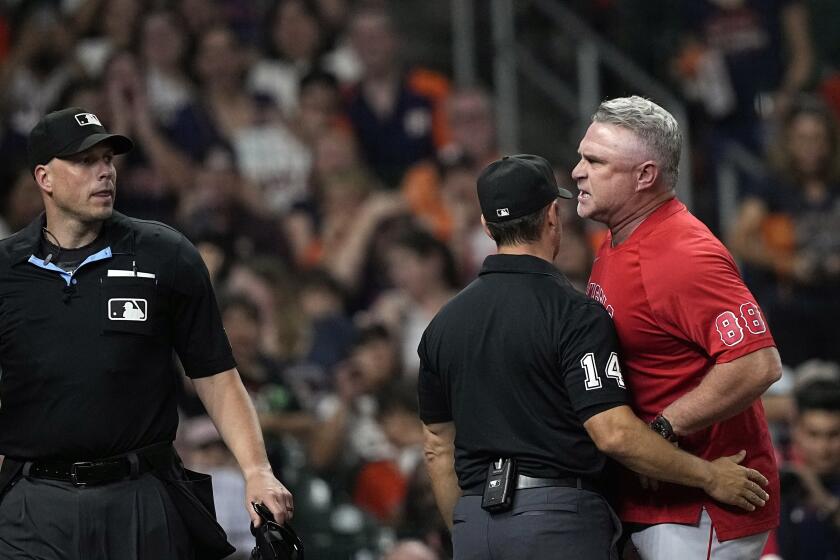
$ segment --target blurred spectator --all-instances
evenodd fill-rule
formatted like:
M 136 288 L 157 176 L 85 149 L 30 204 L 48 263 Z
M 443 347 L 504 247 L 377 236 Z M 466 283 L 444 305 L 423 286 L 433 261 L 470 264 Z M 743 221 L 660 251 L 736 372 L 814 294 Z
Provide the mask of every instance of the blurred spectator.
M 439 560 L 440 557 L 430 548 L 425 544 L 416 540 L 405 540 L 395 544 L 393 548 L 384 555 L 383 560 Z
M 225 249 L 227 243 L 225 239 L 210 232 L 202 232 L 198 234 L 191 234 L 189 237 L 198 250 L 205 265 L 207 267 L 210 278 L 216 292 L 221 292 L 221 287 L 226 279 L 233 261 L 232 257 Z
M 448 206 L 442 191 L 442 174 L 448 167 L 457 166 L 464 170 L 470 166 L 473 183 L 485 166 L 499 157 L 492 99 L 488 92 L 477 88 L 462 88 L 451 91 L 443 106 L 447 125 L 452 140 L 439 151 L 435 160 L 418 162 L 408 170 L 401 186 L 402 191 L 413 213 L 428 223 L 436 235 L 443 240 L 448 240 L 453 234 L 453 229 L 464 225 L 455 223 L 458 210 Z
M 276 472 L 282 472 L 289 456 L 289 436 L 305 442 L 315 425 L 314 417 L 302 408 L 294 388 L 284 374 L 281 363 L 260 350 L 260 309 L 245 297 L 235 296 L 222 301 L 221 308 L 223 321 L 243 383 L 254 401 L 265 436 L 269 459 Z
M 733 139 L 758 152 L 761 145 L 759 122 L 760 117 L 770 115 L 773 110 L 784 112 L 791 97 L 797 94 L 808 84 L 813 66 L 813 53 L 808 31 L 808 13 L 805 4 L 798 0 L 692 0 L 687 3 L 686 22 L 689 32 L 675 61 L 675 67 L 685 86 L 688 96 L 701 103 L 709 117 L 718 123 L 717 128 L 726 139 Z
M 795 394 L 797 411 L 793 431 L 793 444 L 797 459 L 782 472 L 782 505 L 781 524 L 777 532 L 779 555 L 785 560 L 827 560 L 840 558 L 840 381 L 814 381 L 800 387 Z
M 12 50 L 4 64 L 0 68 L 0 106 L 4 115 L 3 124 L 12 133 L 24 138 L 28 137 L 29 132 L 43 114 L 53 107 L 61 92 L 73 77 L 80 73 L 68 56 L 72 50 L 73 38 L 70 28 L 62 22 L 59 11 L 46 2 L 31 2 L 18 16 L 20 21 L 15 22 L 15 38 Z
M 318 141 L 336 127 L 347 125 L 343 119 L 339 87 L 336 78 L 331 74 L 316 70 L 304 75 L 300 82 L 299 108 L 295 117 L 291 124 L 301 138 L 313 149 L 317 147 Z
M 325 178 L 321 185 L 321 218 L 320 237 L 322 245 L 322 259 L 326 266 L 339 274 L 339 278 L 353 286 L 353 273 L 342 271 L 342 262 L 355 258 L 361 258 L 360 248 L 353 247 L 354 239 L 364 237 L 359 234 L 365 232 L 367 222 L 374 223 L 375 219 L 369 219 L 371 202 L 377 198 L 372 195 L 378 183 L 361 169 L 353 171 L 337 173 Z
M 837 122 L 825 106 L 812 98 L 802 98 L 794 104 L 784 120 L 778 143 L 771 154 L 773 179 L 745 196 L 731 233 L 730 244 L 734 255 L 744 262 L 745 276 L 768 316 L 784 363 L 794 367 L 809 358 L 820 358 L 840 362 L 834 324 L 840 305 L 834 293 L 840 279 L 840 161 Z
M 377 407 L 376 394 L 400 375 L 399 351 L 394 340 L 383 326 L 371 326 L 361 330 L 348 360 L 336 366 L 333 377 L 335 392 L 326 396 L 317 404 L 316 411 L 319 421 L 319 425 L 310 441 L 310 465 L 318 471 L 331 473 L 338 488 L 351 488 L 356 472 L 364 463 L 395 460 L 396 451 L 377 421 Z
M 376 193 L 368 195 L 370 183 L 358 180 L 366 176 L 355 174 L 349 174 L 326 181 L 324 188 L 324 219 L 322 223 L 323 265 L 348 289 L 355 303 L 362 302 L 360 307 L 367 307 L 367 303 L 377 296 L 382 289 L 383 279 L 379 277 L 379 266 L 388 226 L 403 217 L 407 216 L 407 210 L 402 198 L 392 193 Z M 348 206 L 341 206 L 342 199 Z
M 186 26 L 184 31 L 192 37 L 197 37 L 205 30 L 213 28 L 223 24 L 225 21 L 225 15 L 222 5 L 222 0 L 176 0 L 177 9 Z
M 91 79 L 83 78 L 73 80 L 68 83 L 61 93 L 52 110 L 58 110 L 62 108 L 74 106 L 87 108 L 99 116 L 103 121 L 112 122 L 110 114 L 110 108 L 106 93 L 103 89 L 101 81 Z
M 401 522 L 406 499 L 408 482 L 422 465 L 423 451 L 423 427 L 418 417 L 416 384 L 398 380 L 387 385 L 377 395 L 377 417 L 381 429 L 394 447 L 396 454 L 393 459 L 371 462 L 363 466 L 356 479 L 354 490 L 354 503 L 362 509 L 374 515 L 381 521 L 389 525 L 395 525 Z
M 323 134 L 316 140 L 314 148 L 315 152 L 314 175 L 316 182 L 322 181 L 326 177 L 333 174 L 364 168 L 354 136 L 349 131 L 339 128 L 332 128 Z
M 194 179 L 194 168 L 188 157 L 171 142 L 154 117 L 150 108 L 145 82 L 135 56 L 130 51 L 117 51 L 105 66 L 103 78 L 108 107 L 106 114 L 110 116 L 113 128 L 120 133 L 130 135 L 135 139 L 137 146 L 123 161 L 120 169 L 121 185 L 116 208 L 141 218 L 154 219 L 168 223 L 174 223 L 180 192 L 191 187 Z
M 261 351 L 288 364 L 294 362 L 301 354 L 305 343 L 304 338 L 305 318 L 298 299 L 299 293 L 299 284 L 293 274 L 278 261 L 272 258 L 258 255 L 250 259 L 232 263 L 225 284 L 226 292 L 231 295 L 243 295 L 255 303 L 260 310 L 260 347 Z
M 400 522 L 396 529 L 398 537 L 406 539 L 418 539 L 425 543 L 438 553 L 441 558 L 451 558 L 452 554 L 451 534 L 445 524 L 435 501 L 431 480 L 425 467 L 416 470 L 408 481 L 405 502 Z
M 256 304 L 259 310 L 260 327 L 258 336 L 260 351 L 283 363 L 285 377 L 301 400 L 304 408 L 311 408 L 320 394 L 330 383 L 330 366 L 349 352 L 351 335 L 344 308 L 343 289 L 323 272 L 312 271 L 303 275 L 295 274 L 282 267 L 276 259 L 259 256 L 247 261 L 233 263 L 224 286 L 228 294 L 245 296 Z
M 193 101 L 193 86 L 186 72 L 187 66 L 186 56 L 189 50 L 189 35 L 182 33 L 185 25 L 181 17 L 177 12 L 166 9 L 159 9 L 144 14 L 140 26 L 140 59 L 149 106 L 155 121 L 165 128 L 172 126 L 176 112 Z
M 351 6 L 352 0 L 315 0 L 321 17 L 322 31 L 328 52 L 323 56 L 322 63 L 323 68 L 335 75 L 342 84 L 351 84 L 356 82 L 360 79 L 362 72 L 361 63 L 357 54 L 350 46 L 346 31 L 348 21 L 351 14 Z
M 389 327 L 396 336 L 402 355 L 404 372 L 411 378 L 416 378 L 419 366 L 419 358 L 416 351 L 424 330 L 443 305 L 453 296 L 460 285 L 452 254 L 448 247 L 423 229 L 409 228 L 398 235 L 390 242 L 385 255 L 389 276 L 394 288 L 382 294 L 373 305 L 370 313 Z
M 350 171 L 337 172 L 327 176 L 320 182 L 314 209 L 300 208 L 293 212 L 286 225 L 296 254 L 296 262 L 306 269 L 320 264 L 331 271 L 341 281 L 345 283 L 350 279 L 350 274 L 341 272 L 341 266 L 335 266 L 341 261 L 354 256 L 357 250 L 350 251 L 348 241 L 354 237 L 351 233 L 359 222 L 359 215 L 375 183 L 360 169 Z
M 201 165 L 196 168 L 194 186 L 183 194 L 179 210 L 181 215 L 180 221 L 188 235 L 201 237 L 212 236 L 220 243 L 223 250 L 235 259 L 243 260 L 258 255 L 271 255 L 286 263 L 291 258 L 288 243 L 278 222 L 264 215 L 259 196 L 251 185 L 242 180 L 238 172 L 234 154 L 228 146 L 218 145 L 209 149 Z
M 763 153 L 772 118 L 784 113 L 791 98 L 808 86 L 813 66 L 813 59 L 807 27 L 807 9 L 801 0 L 690 0 L 682 3 L 685 31 L 672 65 L 686 97 L 694 103 L 693 135 L 696 140 L 695 160 L 707 163 L 694 168 L 694 178 L 700 194 L 694 196 L 699 207 L 696 212 L 713 231 L 720 231 L 728 224 L 718 224 L 717 202 L 718 169 L 730 158 L 732 143 L 758 155 Z
M 449 88 L 446 78 L 432 72 L 419 69 L 404 69 L 399 59 L 399 35 L 387 10 L 372 7 L 361 9 L 352 15 L 349 25 L 351 44 L 361 60 L 363 71 L 361 80 L 350 93 L 347 100 L 347 110 L 366 161 L 382 180 L 387 188 L 397 189 L 408 166 L 422 159 L 433 157 L 436 147 L 446 142 L 446 133 L 440 105 Z
M 34 181 L 32 175 L 28 169 L 21 169 L 18 173 L 16 178 L 9 188 L 4 188 L 0 197 L 0 240 L 20 230 L 37 217 L 44 209 L 37 186 Z
M 269 95 L 287 118 L 293 117 L 298 111 L 299 86 L 301 78 L 314 69 L 322 52 L 323 42 L 320 18 L 314 0 L 278 0 L 271 8 L 265 18 L 266 24 L 266 50 L 269 56 L 256 62 L 250 69 L 247 80 L 250 91 Z
M 309 325 L 308 334 L 308 348 L 304 358 L 307 363 L 314 364 L 326 371 L 330 370 L 347 356 L 355 335 L 354 327 L 346 312 L 346 295 L 342 286 L 324 269 L 314 269 L 302 275 L 299 299 L 301 307 Z
M 378 416 L 379 422 L 388 439 L 398 451 L 397 462 L 399 469 L 408 479 L 422 463 L 423 445 L 423 428 L 418 416 L 417 393 L 416 382 L 405 380 L 401 380 L 391 384 L 378 395 Z
M 139 15 L 143 13 L 146 4 L 145 0 L 82 0 L 75 16 L 76 26 L 83 38 L 76 43 L 75 56 L 88 77 L 95 78 L 101 76 L 108 60 L 118 51 L 131 49 L 136 38 L 136 32 Z
M 477 171 L 472 159 L 464 155 L 450 163 L 440 165 L 441 181 L 440 189 L 443 204 L 450 222 L 451 228 L 447 244 L 451 249 L 456 260 L 459 277 L 459 284 L 464 285 L 475 278 L 481 267 L 485 257 L 496 252 L 496 245 L 483 228 L 476 186 Z
M 202 87 L 202 97 L 199 103 L 183 109 L 176 114 L 172 132 L 174 141 L 195 160 L 201 160 L 211 146 L 223 142 L 232 146 L 244 177 L 258 186 L 267 209 L 279 213 L 286 211 L 293 203 L 305 196 L 311 165 L 311 153 L 303 143 L 283 124 L 280 113 L 270 98 L 263 95 L 251 95 L 244 88 L 244 75 L 247 70 L 245 52 L 233 32 L 225 27 L 215 27 L 207 30 L 198 38 L 194 66 Z
M 249 557 L 254 544 L 254 539 L 250 532 L 250 519 L 247 511 L 243 506 L 245 491 L 245 482 L 232 454 L 225 445 L 211 419 L 206 416 L 200 416 L 181 422 L 179 437 L 183 460 L 186 467 L 211 475 L 213 484 L 213 495 L 216 518 L 227 534 L 229 542 L 238 550 L 229 560 L 243 560 Z

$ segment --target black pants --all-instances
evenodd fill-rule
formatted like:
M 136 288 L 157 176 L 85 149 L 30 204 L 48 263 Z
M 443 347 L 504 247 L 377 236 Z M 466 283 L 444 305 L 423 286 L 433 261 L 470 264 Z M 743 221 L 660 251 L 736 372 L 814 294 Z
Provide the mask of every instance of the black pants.
M 0 499 L 0 557 L 4 560 L 81 560 L 115 559 L 124 560 L 193 560 L 195 555 L 186 527 L 170 499 L 162 482 L 149 472 L 138 477 L 97 486 L 77 487 L 71 483 L 32 478 L 20 478 Z
M 481 508 L 481 496 L 464 496 L 459 499 L 454 510 L 453 544 L 455 560 L 579 560 L 613 560 L 618 558 L 615 543 L 620 533 L 620 523 L 607 502 L 600 494 L 576 488 L 553 487 L 516 490 L 512 509 L 503 513 L 490 514 Z

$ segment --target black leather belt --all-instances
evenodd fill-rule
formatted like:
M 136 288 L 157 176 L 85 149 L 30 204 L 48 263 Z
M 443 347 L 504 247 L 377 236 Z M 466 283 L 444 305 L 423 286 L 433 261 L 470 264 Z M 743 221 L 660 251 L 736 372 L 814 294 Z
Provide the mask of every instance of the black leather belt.
M 158 444 L 120 456 L 96 461 L 78 461 L 40 460 L 23 462 L 23 475 L 29 477 L 69 482 L 77 486 L 83 486 L 104 484 L 130 478 L 135 478 L 141 474 L 152 470 L 159 461 L 150 459 L 170 452 L 171 444 Z
M 600 491 L 597 485 L 590 481 L 579 477 L 553 478 L 537 478 L 519 474 L 517 477 L 516 490 L 532 488 L 555 487 L 568 487 L 582 489 L 598 492 Z

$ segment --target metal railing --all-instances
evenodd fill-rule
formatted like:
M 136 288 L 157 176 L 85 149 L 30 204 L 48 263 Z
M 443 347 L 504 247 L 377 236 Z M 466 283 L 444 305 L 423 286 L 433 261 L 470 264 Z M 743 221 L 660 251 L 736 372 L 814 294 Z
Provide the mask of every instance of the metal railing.
M 501 149 L 508 153 L 517 151 L 519 140 L 520 109 L 518 101 L 519 79 L 524 78 L 547 95 L 557 108 L 576 119 L 582 132 L 587 126 L 603 95 L 600 80 L 601 66 L 613 72 L 640 95 L 650 97 L 671 112 L 680 124 L 683 135 L 683 147 L 677 191 L 680 198 L 687 206 L 692 207 L 691 154 L 688 143 L 690 132 L 686 108 L 682 101 L 621 51 L 598 35 L 586 22 L 557 0 L 530 0 L 530 5 L 553 24 L 559 33 L 569 38 L 574 46 L 577 69 L 577 85 L 569 85 L 518 41 L 513 0 L 489 0 L 494 54 L 493 70 L 499 140 Z M 476 74 L 474 57 L 475 45 L 474 0 L 452 0 L 454 56 L 453 65 L 456 83 L 467 85 L 474 83 Z M 489 2 L 479 2 L 483 6 Z

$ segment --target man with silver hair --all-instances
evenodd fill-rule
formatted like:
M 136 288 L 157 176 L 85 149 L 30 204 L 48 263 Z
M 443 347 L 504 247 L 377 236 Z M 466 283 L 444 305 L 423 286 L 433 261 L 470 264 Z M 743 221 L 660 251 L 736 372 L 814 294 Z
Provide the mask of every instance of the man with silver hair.
M 742 279 L 728 250 L 675 196 L 682 134 L 674 117 L 657 104 L 637 96 L 607 100 L 600 105 L 579 147 L 580 160 L 571 174 L 579 189 L 577 214 L 608 225 L 610 231 L 596 256 L 586 293 L 606 307 L 618 331 L 633 408 L 659 434 L 695 455 L 708 459 L 747 450 L 743 464 L 764 474 L 770 480 L 768 505 L 751 512 L 722 506 L 691 488 L 653 481 L 624 471 L 617 474 L 615 500 L 616 510 L 631 532 L 632 541 L 643 559 L 706 558 L 741 560 L 759 558 L 769 531 L 778 524 L 779 506 L 778 473 L 759 396 L 781 375 L 781 362 L 762 312 Z

